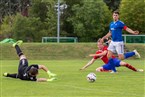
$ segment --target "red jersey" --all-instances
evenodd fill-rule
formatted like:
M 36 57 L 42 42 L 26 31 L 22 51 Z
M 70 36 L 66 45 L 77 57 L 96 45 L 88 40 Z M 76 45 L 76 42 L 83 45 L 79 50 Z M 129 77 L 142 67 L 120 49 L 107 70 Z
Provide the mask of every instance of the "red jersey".
M 99 57 L 106 65 L 108 63 L 107 52 L 106 55 L 102 56 L 98 57 L 100 56 L 94 56 L 94 59 L 98 59 Z M 108 49 L 108 46 L 104 46 L 102 50 L 100 50 L 96 51 L 96 54 L 103 53 L 101 52 L 108 51 L 107 47 Z M 115 56 L 112 56 L 112 58 L 115 58 Z

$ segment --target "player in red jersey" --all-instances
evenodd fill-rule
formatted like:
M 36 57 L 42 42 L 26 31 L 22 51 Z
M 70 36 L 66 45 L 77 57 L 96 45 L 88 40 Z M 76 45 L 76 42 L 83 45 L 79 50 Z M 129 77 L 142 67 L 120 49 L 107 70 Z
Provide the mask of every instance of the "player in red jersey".
M 80 69 L 81 70 L 83 70 L 93 64 L 96 60 L 96 59 L 100 58 L 106 65 L 108 62 L 107 54 L 108 50 L 107 51 L 108 46 L 104 46 L 100 41 L 99 43 L 100 39 L 99 39 L 97 43 L 98 51 L 96 51 L 96 54 L 91 54 L 88 56 L 93 56 L 93 57 L 85 66 Z M 113 55 L 112 57 L 114 57 Z
M 108 49 L 107 51 L 108 46 L 104 46 L 104 45 L 101 41 L 100 43 L 100 38 L 97 43 L 97 46 L 99 50 L 95 52 L 97 53 L 95 54 L 90 54 L 89 56 L 93 57 L 91 61 L 88 62 L 85 66 L 80 69 L 80 70 L 84 70 L 85 69 L 94 63 L 96 59 L 100 58 L 105 64 L 104 66 L 103 64 L 103 66 L 96 69 L 96 71 L 103 72 L 107 72 L 111 70 L 116 71 L 116 70 L 115 66 L 116 67 L 124 66 L 134 71 L 144 71 L 141 69 L 137 69 L 132 66 L 129 64 L 119 60 L 120 59 L 115 58 L 115 56 L 112 56 L 113 59 L 116 64 L 113 66 L 112 65 L 108 63 L 108 58 L 107 57 Z M 134 53 L 133 55 L 135 55 L 135 53 L 136 51 L 131 52 Z

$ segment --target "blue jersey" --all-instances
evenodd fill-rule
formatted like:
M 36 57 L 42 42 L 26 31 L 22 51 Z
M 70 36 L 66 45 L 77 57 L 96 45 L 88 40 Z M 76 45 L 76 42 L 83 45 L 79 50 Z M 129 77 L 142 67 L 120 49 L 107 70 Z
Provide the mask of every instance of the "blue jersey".
M 114 42 L 118 42 L 123 41 L 122 36 L 122 30 L 125 26 L 125 24 L 121 21 L 119 20 L 115 22 L 111 22 L 110 25 L 110 30 L 112 35 L 112 39 Z
M 120 63 L 121 61 L 119 59 L 115 58 L 113 58 L 114 65 L 111 65 L 109 62 L 101 67 L 103 67 L 103 69 L 107 70 L 111 70 L 116 71 L 115 67 L 120 67 Z

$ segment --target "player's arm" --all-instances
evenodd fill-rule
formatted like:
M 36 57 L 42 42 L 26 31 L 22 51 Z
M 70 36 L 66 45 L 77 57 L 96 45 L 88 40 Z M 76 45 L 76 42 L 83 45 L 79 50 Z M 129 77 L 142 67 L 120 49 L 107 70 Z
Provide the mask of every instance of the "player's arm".
M 46 71 L 48 75 L 51 76 L 55 76 L 57 75 L 51 72 L 50 73 L 50 69 L 49 71 L 48 68 L 46 66 L 42 65 L 38 65 L 39 67 L 39 69 L 41 69 L 45 71 L 45 73 Z
M 48 79 L 44 78 L 37 78 L 37 80 L 35 81 L 40 82 L 50 82 L 56 79 L 57 78 L 52 78 Z
M 111 31 L 110 31 L 103 37 L 102 37 L 100 41 L 103 43 L 104 41 L 104 39 L 111 37 L 112 33 L 111 35 Z
M 39 65 L 39 69 L 41 69 L 45 71 L 46 73 L 48 70 L 48 68 L 47 67 L 43 65 Z
M 47 79 L 45 78 L 37 78 L 37 80 L 35 81 L 40 82 L 47 82 Z
M 102 53 L 96 54 L 91 54 L 88 56 L 94 57 L 95 56 L 99 57 L 104 56 L 107 54 L 107 50 L 103 51 Z
M 84 70 L 85 69 L 94 63 L 96 59 L 92 58 L 93 59 L 89 61 L 85 66 L 80 69 L 80 70 Z
M 135 35 L 139 34 L 139 31 L 134 31 L 126 26 L 123 28 L 128 32 L 132 34 L 136 34 Z

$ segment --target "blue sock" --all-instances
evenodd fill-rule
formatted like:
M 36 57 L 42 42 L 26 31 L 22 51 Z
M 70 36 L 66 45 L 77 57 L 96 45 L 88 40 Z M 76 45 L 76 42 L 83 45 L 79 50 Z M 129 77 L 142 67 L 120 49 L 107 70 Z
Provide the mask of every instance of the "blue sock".
M 135 55 L 135 52 L 128 52 L 124 54 L 125 59 L 126 59 Z

